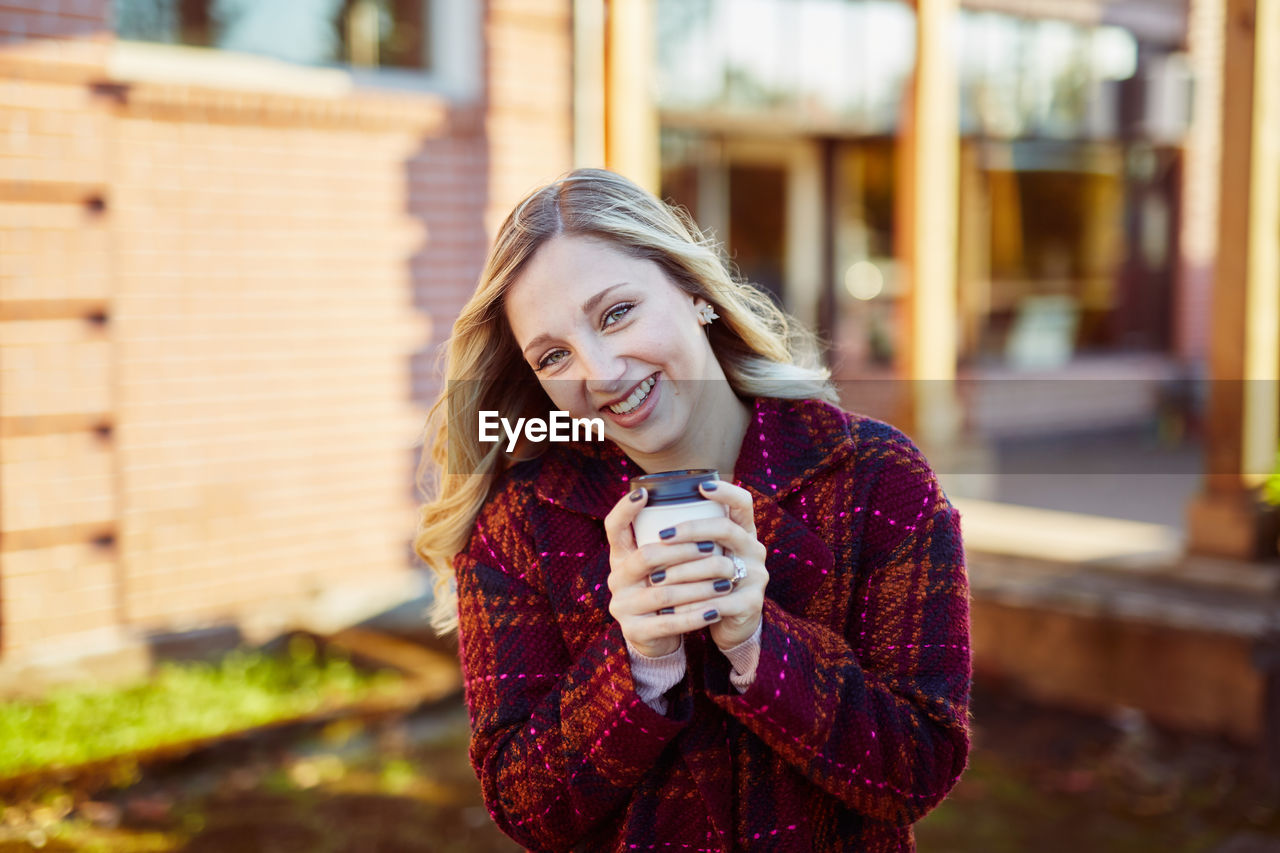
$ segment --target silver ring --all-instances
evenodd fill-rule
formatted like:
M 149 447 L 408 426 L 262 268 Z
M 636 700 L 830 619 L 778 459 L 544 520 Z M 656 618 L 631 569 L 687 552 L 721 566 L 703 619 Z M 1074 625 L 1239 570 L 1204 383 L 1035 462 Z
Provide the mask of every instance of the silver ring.
M 734 568 L 734 573 L 731 580 L 735 588 L 747 575 L 746 563 L 738 555 L 731 555 L 730 558 Z

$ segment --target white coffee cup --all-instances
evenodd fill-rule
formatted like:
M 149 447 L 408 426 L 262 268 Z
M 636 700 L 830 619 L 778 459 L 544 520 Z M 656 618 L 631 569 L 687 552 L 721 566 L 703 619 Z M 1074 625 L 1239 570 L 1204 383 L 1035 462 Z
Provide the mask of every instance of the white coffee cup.
M 632 525 L 638 546 L 663 541 L 658 533 L 682 522 L 701 519 L 724 517 L 726 513 L 723 506 L 704 497 L 698 489 L 701 483 L 720 479 L 715 469 L 686 469 L 645 475 L 631 479 L 630 486 L 646 488 L 648 497 L 645 507 L 641 509 Z M 723 554 L 721 547 L 716 544 L 713 554 Z

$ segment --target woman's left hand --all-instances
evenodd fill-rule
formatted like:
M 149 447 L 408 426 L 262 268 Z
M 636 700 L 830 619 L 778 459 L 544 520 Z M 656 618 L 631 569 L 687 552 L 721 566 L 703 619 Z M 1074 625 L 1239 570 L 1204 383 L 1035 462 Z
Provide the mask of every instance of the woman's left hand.
M 746 574 L 730 591 L 707 598 L 705 605 L 718 611 L 721 619 L 708 627 L 714 642 L 721 650 L 727 650 L 750 639 L 760 624 L 768 572 L 765 565 L 766 549 L 757 539 L 752 496 L 745 489 L 724 481 L 712 481 L 701 484 L 703 497 L 725 507 L 729 517 L 682 522 L 675 527 L 677 533 L 664 544 L 713 541 L 722 547 L 725 554 L 707 559 L 723 560 L 726 565 L 725 576 L 733 576 L 732 556 L 742 559 Z M 668 570 L 668 576 L 678 576 L 679 566 Z

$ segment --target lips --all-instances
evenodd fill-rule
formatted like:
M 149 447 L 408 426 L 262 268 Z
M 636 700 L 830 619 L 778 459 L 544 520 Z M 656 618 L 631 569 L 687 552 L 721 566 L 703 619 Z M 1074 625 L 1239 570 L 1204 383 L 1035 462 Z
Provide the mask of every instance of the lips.
M 602 407 L 618 415 L 625 415 L 633 411 L 641 405 L 647 398 L 656 381 L 656 373 L 643 380 L 635 386 L 627 396 Z

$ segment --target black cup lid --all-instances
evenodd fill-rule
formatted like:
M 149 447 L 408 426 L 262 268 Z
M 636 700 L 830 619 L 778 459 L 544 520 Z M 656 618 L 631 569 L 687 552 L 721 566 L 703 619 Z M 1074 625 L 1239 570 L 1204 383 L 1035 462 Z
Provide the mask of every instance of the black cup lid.
M 647 505 L 660 504 L 679 503 L 705 499 L 699 491 L 699 485 L 704 482 L 718 480 L 718 471 L 714 469 L 685 469 L 644 475 L 631 479 L 632 487 L 644 487 L 648 493 Z

